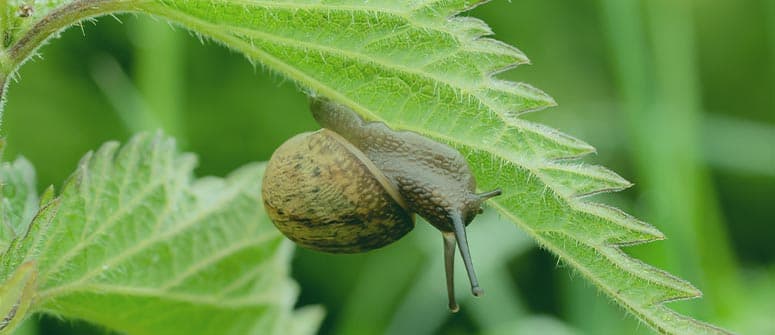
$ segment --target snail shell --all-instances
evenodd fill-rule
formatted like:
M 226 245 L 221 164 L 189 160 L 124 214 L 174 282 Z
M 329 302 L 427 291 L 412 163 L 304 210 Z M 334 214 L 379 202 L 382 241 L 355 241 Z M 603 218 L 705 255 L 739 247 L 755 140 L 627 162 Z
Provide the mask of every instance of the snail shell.
M 470 280 L 472 293 L 477 296 L 483 294 L 476 277 L 468 248 L 465 228 L 481 210 L 481 205 L 486 200 L 502 193 L 498 190 L 477 194 L 475 180 L 463 156 L 453 148 L 412 132 L 391 130 L 384 123 L 363 121 L 354 111 L 324 98 L 311 100 L 313 116 L 324 129 L 316 132 L 300 134 L 284 143 L 272 156 L 265 172 L 262 193 L 268 215 L 280 231 L 301 246 L 322 251 L 342 253 L 364 252 L 384 246 L 402 237 L 414 227 L 413 213 L 417 213 L 442 232 L 448 297 L 450 310 L 457 311 L 458 307 L 454 295 L 453 273 L 455 246 L 459 248 Z
M 379 248 L 395 241 L 413 229 L 414 220 L 398 191 L 364 154 L 336 133 L 326 129 L 322 129 L 316 132 L 299 134 L 287 141 L 273 154 L 265 173 L 262 194 L 268 214 L 279 230 L 299 245 L 316 250 L 337 253 L 355 253 Z

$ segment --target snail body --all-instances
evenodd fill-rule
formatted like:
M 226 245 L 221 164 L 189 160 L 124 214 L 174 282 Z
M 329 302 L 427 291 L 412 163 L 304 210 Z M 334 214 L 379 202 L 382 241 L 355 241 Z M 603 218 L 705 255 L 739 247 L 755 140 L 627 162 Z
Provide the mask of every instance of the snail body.
M 387 245 L 407 234 L 414 226 L 414 213 L 418 214 L 442 232 L 443 236 L 449 307 L 453 312 L 458 310 L 454 297 L 453 269 L 455 246 L 459 248 L 467 270 L 473 294 L 477 296 L 482 294 L 470 258 L 465 228 L 481 210 L 483 201 L 500 194 L 500 190 L 477 194 L 475 180 L 464 158 L 455 149 L 412 132 L 392 130 L 381 122 L 365 122 L 349 108 L 326 99 L 312 99 L 311 104 L 313 115 L 323 129 L 316 132 L 300 134 L 284 143 L 272 156 L 266 169 L 262 190 L 264 205 L 273 223 L 290 239 L 304 247 L 321 251 L 341 253 L 363 252 Z

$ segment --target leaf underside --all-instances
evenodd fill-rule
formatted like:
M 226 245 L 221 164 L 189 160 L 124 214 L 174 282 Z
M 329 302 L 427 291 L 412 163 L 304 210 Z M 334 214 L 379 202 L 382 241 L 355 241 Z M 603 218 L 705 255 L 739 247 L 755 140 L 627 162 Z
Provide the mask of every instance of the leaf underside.
M 500 80 L 494 74 L 529 61 L 519 50 L 484 36 L 491 34 L 489 27 L 478 19 L 456 15 L 478 4 L 470 1 L 374 1 L 164 1 L 149 3 L 144 9 L 177 22 L 243 53 L 249 58 L 295 80 L 304 87 L 348 105 L 368 119 L 382 121 L 394 128 L 414 131 L 454 146 L 466 156 L 481 189 L 502 188 L 504 195 L 492 200 L 490 204 L 638 318 L 659 332 L 689 334 L 725 333 L 723 330 L 678 314 L 662 304 L 667 301 L 697 297 L 701 293 L 688 283 L 632 258 L 621 251 L 620 247 L 664 238 L 658 230 L 616 209 L 584 200 L 582 196 L 626 188 L 631 184 L 606 168 L 581 163 L 578 158 L 595 150 L 590 145 L 550 128 L 521 119 L 519 115 L 554 105 L 554 101 L 546 94 L 528 85 Z
M 293 80 L 310 93 L 324 95 L 349 106 L 368 119 L 382 121 L 396 129 L 411 130 L 449 144 L 460 150 L 467 158 L 481 189 L 503 188 L 503 195 L 488 203 L 644 323 L 659 332 L 670 334 L 710 334 L 727 332 L 679 314 L 663 305 L 668 301 L 698 297 L 701 293 L 688 283 L 628 256 L 619 247 L 665 238 L 657 229 L 616 209 L 589 201 L 584 196 L 628 188 L 630 183 L 603 167 L 582 163 L 579 158 L 595 150 L 590 145 L 548 127 L 522 119 L 520 115 L 555 105 L 551 97 L 529 85 L 501 80 L 493 75 L 529 61 L 519 50 L 487 37 L 493 32 L 479 19 L 458 15 L 481 2 L 460 0 L 371 1 L 339 0 L 256 1 L 252 0 L 115 0 L 115 11 L 145 12 L 173 21 L 245 55 L 248 59 Z M 88 308 L 75 303 L 80 294 L 94 300 L 106 296 L 136 297 L 141 303 L 149 303 L 156 291 L 153 278 L 141 279 L 126 262 L 139 261 L 146 248 L 116 259 L 100 247 L 113 243 L 144 246 L 147 242 L 115 241 L 94 232 L 101 224 L 87 223 L 78 234 L 93 237 L 87 245 L 93 253 L 67 252 L 67 265 L 56 259 L 41 258 L 41 281 L 46 309 L 58 313 Z M 65 201 L 76 187 L 68 184 L 61 204 L 50 204 L 50 211 L 68 208 L 71 215 L 108 217 L 115 207 L 78 212 L 77 208 L 89 208 L 87 199 Z M 68 251 L 84 243 L 76 239 L 26 246 L 32 250 L 58 248 Z M 34 228 L 57 227 L 49 223 L 63 214 L 40 215 Z M 138 237 L 166 226 L 159 224 L 155 228 L 143 226 L 125 233 Z M 155 209 L 136 204 L 135 212 L 122 214 L 138 219 Z M 180 284 L 199 299 L 204 280 L 197 286 L 184 280 Z M 86 167 L 99 169 L 104 159 L 99 153 L 86 161 Z M 259 170 L 248 167 L 225 181 L 243 178 Z M 89 2 L 83 1 L 48 3 L 63 6 Z M 104 271 L 99 269 L 105 259 L 114 259 Z M 129 315 L 125 323 L 134 325 L 139 319 Z M 195 241 L 205 249 L 214 241 Z M 279 245 L 276 234 L 274 239 L 260 245 Z M 179 303 L 178 294 L 165 303 Z M 126 185 L 109 185 L 116 192 Z M 46 12 L 40 11 L 34 17 L 39 21 Z M 83 311 L 82 317 L 99 318 Z M 253 229 L 272 228 L 267 223 Z M 151 191 L 149 197 L 164 197 Z M 257 197 L 258 188 L 248 190 Z M 242 300 L 229 301 L 240 306 Z M 119 198 L 125 204 L 127 195 Z
M 620 246 L 642 243 L 664 238 L 658 230 L 616 209 L 584 200 L 582 196 L 626 188 L 631 184 L 607 169 L 578 162 L 580 157 L 595 150 L 587 144 L 551 128 L 521 119 L 519 115 L 554 105 L 554 101 L 546 94 L 528 85 L 500 80 L 494 74 L 529 61 L 519 50 L 484 36 L 491 34 L 489 27 L 478 19 L 456 15 L 478 3 L 469 1 L 363 1 L 164 1 L 149 3 L 144 9 L 177 22 L 244 54 L 249 58 L 295 80 L 304 87 L 348 105 L 368 119 L 382 121 L 394 128 L 414 131 L 454 146 L 466 156 L 481 189 L 502 188 L 504 195 L 489 202 L 495 208 L 641 320 L 659 332 L 689 334 L 725 333 L 724 331 L 676 313 L 662 304 L 667 301 L 697 297 L 701 293 L 688 283 L 630 257 L 620 250 Z
M 34 175 L 34 171 L 31 165 L 27 160 L 21 158 L 12 163 L 0 163 L 0 255 L 6 250 L 12 241 L 27 230 L 27 226 L 31 221 L 37 210 L 37 205 L 38 197 L 35 190 Z
M 177 154 L 173 141 L 160 135 L 138 135 L 120 149 L 117 143 L 108 143 L 95 153 L 85 156 L 57 198 L 47 197 L 25 236 L 13 241 L 3 258 L 0 273 L 3 282 L 23 263 L 34 262 L 37 270 L 36 309 L 61 316 L 88 320 L 131 334 L 264 334 L 313 333 L 322 315 L 316 308 L 293 312 L 297 289 L 287 274 L 292 246 L 278 233 L 261 209 L 260 187 L 264 166 L 257 164 L 245 166 L 225 178 L 193 179 L 194 156 Z

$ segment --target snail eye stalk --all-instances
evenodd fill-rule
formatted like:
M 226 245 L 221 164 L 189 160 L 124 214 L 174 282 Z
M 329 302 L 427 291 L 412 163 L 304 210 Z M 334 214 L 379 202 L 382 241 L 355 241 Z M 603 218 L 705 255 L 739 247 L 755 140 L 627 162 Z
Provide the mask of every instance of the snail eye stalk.
M 456 302 L 454 288 L 454 261 L 456 242 L 455 234 L 452 232 L 442 232 L 444 251 L 445 269 L 447 290 L 449 305 L 449 310 L 454 313 L 459 312 L 459 307 Z
M 502 190 L 498 187 L 497 189 L 490 191 L 478 194 L 475 195 L 480 198 L 482 202 L 494 197 L 502 194 Z
M 457 241 L 457 244 L 464 262 L 465 267 L 470 281 L 472 294 L 477 297 L 484 294 L 483 290 L 479 286 L 470 255 L 466 233 L 462 218 L 459 213 L 454 213 L 451 217 L 452 219 L 455 237 Z

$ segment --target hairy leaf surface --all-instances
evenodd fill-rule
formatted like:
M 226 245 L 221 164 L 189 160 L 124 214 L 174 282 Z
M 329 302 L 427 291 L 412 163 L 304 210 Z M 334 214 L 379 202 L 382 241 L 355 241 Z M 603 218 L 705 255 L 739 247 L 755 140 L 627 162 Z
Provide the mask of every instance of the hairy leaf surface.
M 37 211 L 38 199 L 35 189 L 35 181 L 34 170 L 28 161 L 22 158 L 18 158 L 14 163 L 0 163 L 0 256 L 4 253 L 12 240 L 26 231 L 28 225 Z
M 262 210 L 260 194 L 263 165 L 256 164 L 245 166 L 225 178 L 193 179 L 194 156 L 177 154 L 173 141 L 163 136 L 138 135 L 122 148 L 116 143 L 108 143 L 95 153 L 84 157 L 75 173 L 64 186 L 61 195 L 44 204 L 24 237 L 14 241 L 4 257 L 0 272 L 3 282 L 23 264 L 34 263 L 37 274 L 37 290 L 33 309 L 72 318 L 87 319 L 130 334 L 313 334 L 322 315 L 316 308 L 308 309 L 297 315 L 293 310 L 297 289 L 288 276 L 288 265 L 292 247 L 275 229 Z
M 479 1 L 454 0 L 374 1 L 346 0 L 80 0 L 72 2 L 50 2 L 54 11 L 36 14 L 17 36 L 19 42 L 11 50 L 11 58 L 19 62 L 33 53 L 36 43 L 62 27 L 89 16 L 126 11 L 147 12 L 173 21 L 244 54 L 247 58 L 289 78 L 314 94 L 322 94 L 351 107 L 368 119 L 383 121 L 395 128 L 415 131 L 458 148 L 467 158 L 483 190 L 502 187 L 504 195 L 491 201 L 491 205 L 626 309 L 654 329 L 662 333 L 701 334 L 725 332 L 667 309 L 663 302 L 700 296 L 700 292 L 688 283 L 634 259 L 621 251 L 620 247 L 664 238 L 658 230 L 620 211 L 587 200 L 583 196 L 625 188 L 631 184 L 603 167 L 581 164 L 579 158 L 595 150 L 588 144 L 551 128 L 522 119 L 520 115 L 554 105 L 552 98 L 529 85 L 500 80 L 492 75 L 528 61 L 516 48 L 486 37 L 492 33 L 483 21 L 458 14 L 477 5 Z M 81 284 L 78 274 L 65 272 L 59 279 L 72 285 Z M 122 277 L 101 277 L 95 269 L 86 280 L 122 281 Z M 56 290 L 47 291 L 60 306 L 69 301 Z M 70 268 L 49 259 L 46 264 L 58 270 Z M 89 224 L 83 228 L 87 237 L 97 225 Z

